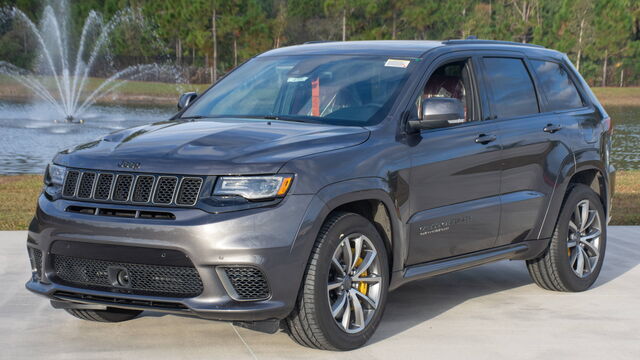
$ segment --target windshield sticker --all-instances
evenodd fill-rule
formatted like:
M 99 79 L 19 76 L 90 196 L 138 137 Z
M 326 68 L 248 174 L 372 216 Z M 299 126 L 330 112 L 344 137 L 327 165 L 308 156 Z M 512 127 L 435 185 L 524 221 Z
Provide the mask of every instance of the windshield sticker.
M 392 67 L 403 68 L 407 68 L 410 62 L 409 60 L 392 59 L 388 59 L 385 64 L 385 67 Z
M 289 77 L 287 80 L 288 83 L 300 82 L 304 82 L 304 81 L 308 80 L 308 77 Z

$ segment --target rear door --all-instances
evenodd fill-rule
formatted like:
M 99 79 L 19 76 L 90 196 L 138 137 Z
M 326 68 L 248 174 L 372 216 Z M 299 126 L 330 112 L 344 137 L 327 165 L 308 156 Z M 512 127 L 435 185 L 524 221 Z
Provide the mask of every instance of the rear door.
M 497 123 L 482 121 L 481 97 L 479 93 L 475 60 L 471 57 L 455 56 L 435 62 L 428 72 L 420 96 L 430 93 L 435 96 L 456 97 L 461 91 L 451 86 L 456 73 L 455 69 L 442 69 L 451 64 L 465 62 L 468 75 L 465 98 L 467 116 L 463 123 L 443 128 L 426 130 L 410 136 L 409 147 L 412 165 L 409 196 L 412 216 L 409 220 L 410 242 L 407 263 L 409 265 L 445 258 L 489 248 L 495 243 L 498 234 L 500 207 L 499 194 L 500 172 L 500 143 L 497 136 Z M 444 86 L 439 90 L 433 87 Z
M 484 56 L 482 60 L 483 78 L 489 90 L 491 119 L 498 125 L 498 136 L 503 144 L 502 157 L 502 167 L 500 191 L 501 211 L 499 235 L 495 245 L 499 246 L 530 239 L 535 239 L 539 236 L 536 230 L 540 228 L 545 217 L 548 203 L 552 195 L 563 162 L 569 154 L 568 149 L 563 143 L 563 126 L 562 117 L 552 112 L 545 112 L 546 101 L 538 89 L 535 74 L 528 61 L 524 56 Z

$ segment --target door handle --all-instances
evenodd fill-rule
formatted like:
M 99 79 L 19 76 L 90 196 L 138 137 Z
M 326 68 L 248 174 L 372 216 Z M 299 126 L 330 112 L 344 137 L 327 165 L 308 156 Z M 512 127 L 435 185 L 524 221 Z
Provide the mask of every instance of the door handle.
M 481 144 L 487 144 L 492 142 L 496 140 L 498 138 L 494 135 L 488 134 L 480 134 L 475 140 L 476 143 Z
M 543 131 L 549 133 L 554 133 L 562 129 L 563 128 L 559 125 L 553 124 L 547 124 L 546 128 L 545 126 L 543 130 Z

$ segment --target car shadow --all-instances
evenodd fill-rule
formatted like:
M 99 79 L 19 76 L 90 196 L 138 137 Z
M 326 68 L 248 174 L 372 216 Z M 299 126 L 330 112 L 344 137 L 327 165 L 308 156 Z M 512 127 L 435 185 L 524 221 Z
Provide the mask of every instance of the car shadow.
M 410 283 L 390 293 L 383 318 L 369 345 L 394 336 L 440 315 L 469 300 L 492 294 L 515 289 L 525 286 L 535 286 L 530 278 L 523 261 L 501 261 L 466 270 L 443 275 Z M 629 227 L 625 231 L 624 227 L 616 227 L 615 231 L 609 231 L 607 251 L 604 266 L 598 279 L 592 289 L 602 286 L 618 278 L 640 264 L 640 242 L 634 241 L 640 233 L 640 227 Z M 145 311 L 142 316 L 149 317 L 177 316 L 202 321 L 211 321 L 187 315 L 171 314 L 149 311 Z M 536 291 L 552 293 L 542 289 L 535 288 Z M 632 236 L 626 236 L 628 230 Z M 489 307 L 487 311 L 495 310 Z
M 384 315 L 379 327 L 369 344 L 378 342 L 410 329 L 443 313 L 469 300 L 491 294 L 533 284 L 523 261 L 501 261 L 462 271 L 410 283 L 390 293 Z M 640 227 L 615 227 L 613 232 L 609 228 L 607 247 L 604 264 L 598 279 L 590 289 L 595 289 L 617 279 L 640 264 L 640 243 L 636 239 L 640 238 Z M 548 294 L 553 292 L 541 289 L 535 289 Z M 486 311 L 493 311 L 491 307 Z
M 443 275 L 410 283 L 390 293 L 385 312 L 379 327 L 369 344 L 378 342 L 403 332 L 440 315 L 469 300 L 487 295 L 528 285 L 532 283 L 523 262 L 517 261 L 508 262 L 504 261 L 485 265 L 475 268 Z
M 640 235 L 640 226 L 608 226 L 607 245 L 603 267 L 599 276 L 592 288 L 596 288 L 602 286 L 615 279 L 623 275 L 640 264 Z

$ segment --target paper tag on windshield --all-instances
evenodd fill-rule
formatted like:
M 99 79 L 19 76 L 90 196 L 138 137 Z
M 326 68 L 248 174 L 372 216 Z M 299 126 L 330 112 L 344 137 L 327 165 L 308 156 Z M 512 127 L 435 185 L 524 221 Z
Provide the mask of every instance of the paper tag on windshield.
M 307 81 L 308 77 L 289 77 L 287 80 L 288 83 L 301 82 Z
M 386 67 L 392 67 L 403 68 L 407 68 L 410 62 L 409 60 L 392 59 L 388 59 L 385 64 Z

